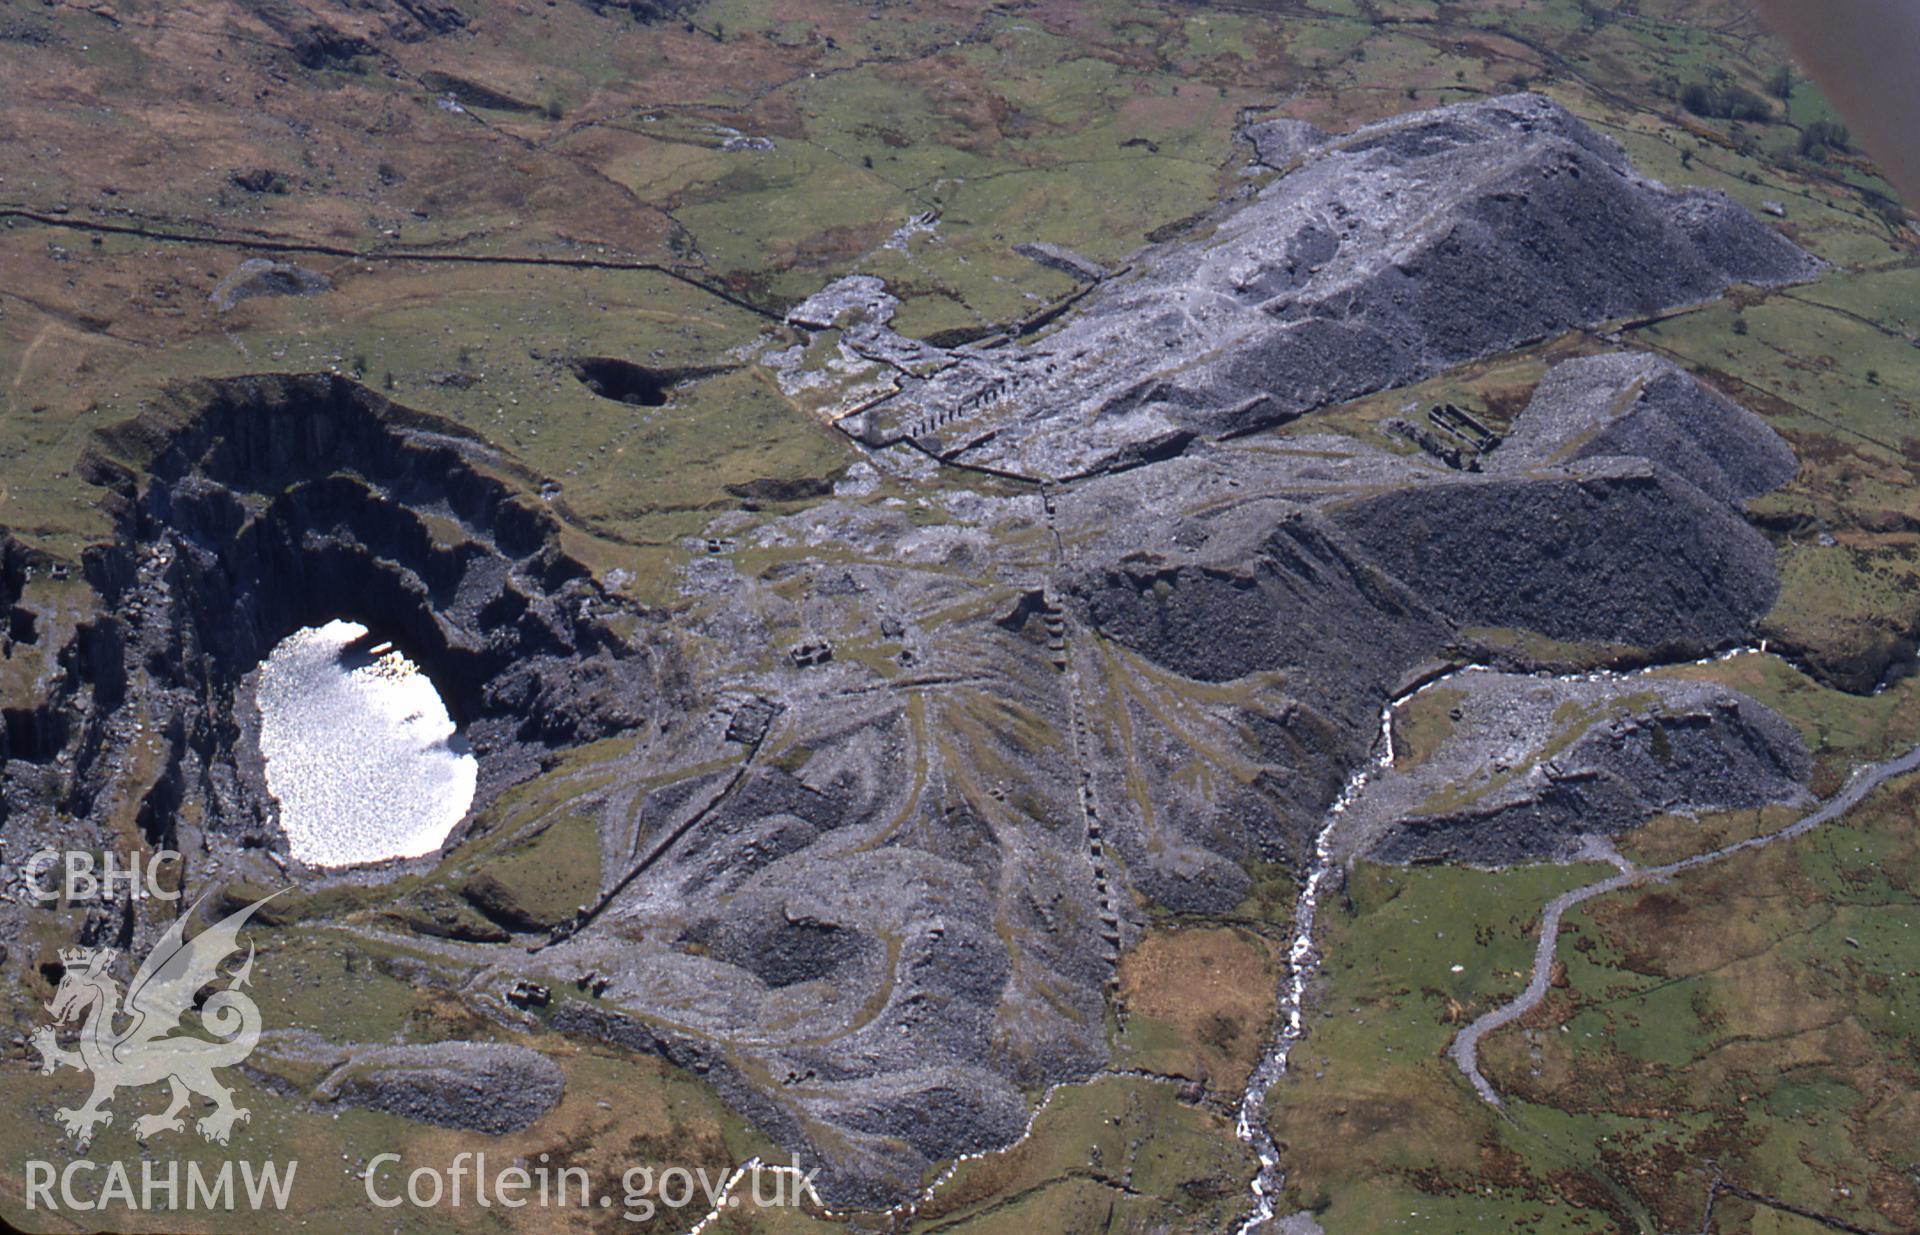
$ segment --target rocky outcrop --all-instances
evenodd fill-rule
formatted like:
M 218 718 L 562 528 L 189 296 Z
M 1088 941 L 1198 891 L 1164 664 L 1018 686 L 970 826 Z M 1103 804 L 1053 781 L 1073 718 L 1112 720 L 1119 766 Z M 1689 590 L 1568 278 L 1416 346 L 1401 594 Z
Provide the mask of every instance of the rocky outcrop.
M 1207 235 L 1142 251 L 1131 275 L 1107 282 L 1041 343 L 958 349 L 937 373 L 901 376 L 899 392 L 842 423 L 872 445 L 912 438 L 959 462 L 1041 477 L 1067 477 L 1140 462 L 1141 444 L 1226 437 L 1285 421 L 1312 408 L 1423 378 L 1457 364 L 1586 325 L 1707 300 L 1737 281 L 1770 286 L 1812 277 L 1819 264 L 1723 194 L 1670 190 L 1634 172 L 1620 149 L 1542 96 L 1517 95 L 1394 118 L 1310 148 L 1290 173 L 1218 219 Z
M 1111 274 L 1105 267 L 1061 246 L 1045 242 L 1029 242 L 1015 246 L 1015 251 L 1040 264 L 1056 270 L 1082 282 L 1098 282 Z
M 396 35 L 402 42 L 413 42 L 428 36 L 449 34 L 466 27 L 470 21 L 464 12 L 447 0 L 392 0 L 397 19 L 392 23 Z
M 420 74 L 420 84 L 443 98 L 466 108 L 492 110 L 524 115 L 542 111 L 541 105 L 460 75 L 436 70 Z

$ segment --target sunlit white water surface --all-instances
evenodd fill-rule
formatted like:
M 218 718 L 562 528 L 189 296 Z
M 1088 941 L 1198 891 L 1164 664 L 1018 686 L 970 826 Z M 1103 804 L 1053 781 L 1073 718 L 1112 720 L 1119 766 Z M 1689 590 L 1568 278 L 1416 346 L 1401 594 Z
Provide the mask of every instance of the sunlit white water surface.
M 279 643 L 261 666 L 256 694 L 261 719 L 260 740 L 269 790 L 278 803 L 293 858 L 314 866 L 342 866 L 434 853 L 465 814 L 476 792 L 477 768 L 431 681 L 410 661 L 384 643 L 343 657 L 348 647 L 370 633 L 362 624 L 337 620 L 320 627 L 303 628 Z

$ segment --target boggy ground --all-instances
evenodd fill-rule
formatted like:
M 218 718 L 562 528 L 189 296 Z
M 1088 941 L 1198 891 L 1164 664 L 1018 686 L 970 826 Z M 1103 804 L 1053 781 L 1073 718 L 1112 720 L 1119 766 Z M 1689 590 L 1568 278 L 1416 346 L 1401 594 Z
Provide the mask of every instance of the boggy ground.
M 286 910 L 259 964 L 282 973 L 268 1017 L 357 1042 L 503 1038 L 599 1060 L 552 1113 L 499 1145 L 731 1157 L 848 1128 L 841 1158 L 896 1180 L 960 1144 L 896 1142 L 894 1118 L 948 1092 L 968 1099 L 949 1127 L 988 1139 L 1020 1131 L 1033 1085 L 1114 1064 L 1229 1078 L 1248 1048 L 1236 1000 L 1204 1015 L 1105 1020 L 1111 951 L 1225 917 L 1274 939 L 1273 894 L 1399 673 L 1247 675 L 1261 661 L 1379 646 L 1345 630 L 1289 647 L 1284 632 L 1231 624 L 1229 641 L 1147 638 L 1161 581 L 1178 613 L 1184 579 L 1217 580 L 1202 544 L 1168 537 L 1161 565 L 1111 564 L 1142 539 L 1109 513 L 1138 503 L 1151 468 L 1049 504 L 1024 486 L 857 456 L 748 366 L 675 388 L 660 405 L 609 399 L 579 378 L 578 356 L 622 356 L 655 375 L 716 366 L 836 274 L 877 272 L 904 301 L 894 326 L 946 346 L 1044 310 L 1074 292 L 1071 277 L 1008 251 L 1018 239 L 1048 239 L 1110 264 L 1240 180 L 1233 110 L 1295 93 L 1288 110 L 1334 132 L 1419 104 L 1538 85 L 1619 137 L 1643 171 L 1788 205 L 1787 232 L 1837 267 L 1814 284 L 1627 325 L 1627 341 L 1675 356 L 1766 416 L 1797 448 L 1800 475 L 1755 505 L 1783 570 L 1781 589 L 1743 590 L 1697 648 L 1760 623 L 1830 681 L 1863 690 L 1900 662 L 1913 625 L 1901 576 L 1912 362 L 1900 319 L 1909 243 L 1875 214 L 1871 170 L 1845 149 L 1813 162 L 1795 144 L 1821 106 L 1804 85 L 1768 122 L 1688 118 L 1658 77 L 1727 72 L 1758 87 L 1774 63 L 1764 37 L 1718 16 L 1404 6 L 1262 15 L 1043 7 L 1025 15 L 837 12 L 809 31 L 710 6 L 649 26 L 624 11 L 548 5 L 549 43 L 507 8 L 470 3 L 450 31 L 392 12 L 275 11 L 286 32 L 226 11 L 7 13 L 16 117 L 96 91 L 119 102 L 113 123 L 166 130 L 167 176 L 129 164 L 154 142 L 100 140 L 98 113 L 73 105 L 31 129 L 7 242 L 10 458 L 5 473 L 10 625 L 9 779 L 59 784 L 71 730 L 38 713 L 100 602 L 81 580 L 81 547 L 112 539 L 80 464 L 99 427 L 134 418 L 156 377 L 334 368 L 469 432 L 600 590 L 643 604 L 669 632 L 615 622 L 617 640 L 668 667 L 658 698 L 689 700 L 592 745 L 534 753 L 550 770 L 501 793 L 444 863 L 371 889 L 319 887 Z M 943 1224 L 1227 1224 L 1250 1172 L 1217 1090 L 1181 1105 L 1183 1082 L 1117 1077 L 1060 1092 L 1020 1151 L 971 1164 L 924 1215 Z M 1549 362 L 1606 344 L 1578 333 L 1303 421 L 1294 434 L 1159 475 L 1215 471 L 1222 491 L 1256 476 L 1329 513 L 1213 517 L 1215 555 L 1242 575 L 1253 545 L 1339 544 L 1340 499 L 1303 459 L 1380 475 L 1390 496 L 1411 472 L 1460 486 L 1379 427 L 1410 402 L 1466 397 L 1502 429 Z M 1426 648 L 1563 668 L 1649 653 L 1456 613 L 1421 587 L 1405 596 L 1359 564 L 1337 608 L 1387 598 L 1393 651 L 1415 669 Z M 364 1157 L 369 1145 L 446 1143 L 394 1116 L 260 1096 L 268 1141 Z M 917 1037 L 920 959 L 965 975 L 958 1010 L 991 1019 L 985 1053 L 1025 1094 L 975 1070 L 864 1085 L 923 1057 L 963 1070 L 977 1043 Z M 269 254 L 326 275 L 328 291 L 245 299 L 225 315 L 201 299 L 270 231 L 308 249 Z M 1300 1202 L 1352 1205 L 1429 1177 L 1404 1127 L 1383 1174 L 1297 1174 Z M 8 958 L 43 1003 L 42 961 L 83 927 L 79 913 L 34 914 Z M 1814 686 L 1816 782 L 1867 705 Z M 1476 1204 L 1592 1214 L 1581 1178 L 1547 1171 L 1544 1184 Z M 289 1046 L 246 1082 L 305 1096 L 323 1079 Z M 527 959 L 508 959 L 631 875 L 580 936 Z M 675 1096 L 607 1113 L 589 1095 L 658 1072 Z M 836 883 L 866 890 L 823 913 L 800 868 L 832 848 Z M 167 766 L 161 725 L 119 747 L 130 781 Z M 526 1017 L 499 997 L 523 973 L 552 981 L 556 1008 Z M 866 161 L 921 160 L 903 197 L 868 191 Z M 513 64 L 579 64 L 550 101 Z M 751 696 L 783 703 L 762 740 L 734 724 Z M 268 118 L 241 148 L 230 128 L 237 88 Z M 207 28 L 233 32 L 217 88 L 200 48 Z M 1137 1132 L 1091 1156 L 1080 1146 L 1114 1117 Z M 1081 813 L 1075 764 L 1093 769 L 1094 831 Z M 803 670 L 786 651 L 824 641 L 834 660 Z M 100 54 L 141 72 L 51 70 Z M 762 1024 L 714 1052 L 715 1025 Z M 137 845 L 135 811 L 103 833 Z M 646 1029 L 607 1025 L 608 999 Z M 883 242 L 922 210 L 938 222 Z M 870 235 L 834 225 L 872 209 Z M 1157 970 L 1120 967 L 1123 993 Z M 342 1202 L 316 1183 L 310 1213 Z M 1761 1160 L 1750 1187 L 1785 1177 Z M 1110 129 L 1113 155 L 1083 156 Z

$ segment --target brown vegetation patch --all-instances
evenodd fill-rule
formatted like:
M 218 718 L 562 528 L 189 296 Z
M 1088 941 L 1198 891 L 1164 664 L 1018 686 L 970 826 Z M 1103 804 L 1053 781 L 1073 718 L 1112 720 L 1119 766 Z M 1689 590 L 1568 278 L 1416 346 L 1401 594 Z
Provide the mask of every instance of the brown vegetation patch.
M 1247 931 L 1230 928 L 1185 930 L 1152 934 L 1121 960 L 1119 977 L 1122 996 L 1129 1013 L 1153 1018 L 1174 1028 L 1185 1047 L 1155 1064 L 1157 1069 L 1205 1079 L 1213 1090 L 1232 1093 L 1243 1087 L 1268 1038 L 1278 974 L 1265 943 Z

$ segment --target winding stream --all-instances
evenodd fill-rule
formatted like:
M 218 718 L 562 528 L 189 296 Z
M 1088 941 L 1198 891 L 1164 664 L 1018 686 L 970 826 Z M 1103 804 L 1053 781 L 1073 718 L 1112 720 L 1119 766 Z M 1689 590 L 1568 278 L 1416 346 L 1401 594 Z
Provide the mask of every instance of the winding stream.
M 1382 710 L 1380 728 L 1373 747 L 1374 756 L 1349 778 L 1315 837 L 1313 859 L 1295 906 L 1287 975 L 1279 994 L 1278 1020 L 1280 1030 L 1271 1049 L 1249 1078 L 1236 1119 L 1236 1136 L 1253 1149 L 1261 1165 L 1251 1184 L 1253 1210 L 1238 1229 L 1240 1235 L 1251 1235 L 1275 1217 L 1275 1201 L 1286 1178 L 1278 1150 L 1265 1124 L 1266 1098 L 1288 1069 L 1292 1049 L 1304 1036 L 1304 1005 L 1307 986 L 1318 973 L 1320 957 L 1313 935 L 1321 893 L 1338 868 L 1332 849 L 1333 834 L 1342 816 L 1376 771 L 1393 766 L 1392 721 L 1398 706 L 1451 675 L 1447 674 L 1421 685 L 1388 703 Z
M 1275 1218 L 1275 1203 L 1286 1177 L 1277 1147 L 1265 1125 L 1266 1101 L 1272 1089 L 1288 1071 L 1292 1050 L 1305 1035 L 1304 1016 L 1306 990 L 1319 971 L 1321 958 L 1314 936 L 1321 896 L 1340 869 L 1333 856 L 1336 827 L 1372 777 L 1394 765 L 1393 720 L 1399 709 L 1421 694 L 1467 673 L 1500 671 L 1491 666 L 1471 664 L 1425 679 L 1386 703 L 1370 758 L 1349 778 L 1316 834 L 1312 862 L 1296 903 L 1287 973 L 1278 995 L 1277 1024 L 1281 1027 L 1271 1047 L 1251 1076 L 1238 1108 L 1236 1136 L 1254 1151 L 1261 1165 L 1251 1183 L 1252 1211 L 1238 1228 L 1238 1235 L 1254 1235 Z M 1629 871 L 1559 898 L 1546 909 L 1553 932 L 1545 932 L 1536 963 L 1534 1004 L 1544 995 L 1560 915 L 1572 905 L 1640 878 L 1658 876 L 1669 867 L 1636 875 Z M 1838 810 L 1843 811 L 1881 781 L 1906 769 L 1887 770 L 1870 784 L 1852 784 L 1818 813 L 1769 838 L 1760 838 L 1672 865 L 1675 872 L 1745 848 L 1798 834 L 1832 817 L 1833 805 L 1853 794 Z M 1739 647 L 1692 661 L 1656 664 L 1625 671 L 1601 670 L 1559 675 L 1556 680 L 1574 682 L 1620 681 L 1689 665 L 1705 665 L 1745 655 L 1772 653 L 1763 645 Z M 1461 1036 L 1474 1035 L 1466 1048 L 1469 1061 L 1481 1035 L 1531 1008 L 1528 1003 L 1500 1021 L 1470 1026 Z M 1497 1104 L 1498 1099 L 1475 1070 L 1468 1072 L 1482 1096 Z M 1880 768 L 1910 760 L 1920 767 L 1920 748 Z M 1610 846 L 1602 846 L 1597 856 L 1618 861 Z M 1507 1009 L 1480 1018 L 1485 1022 Z M 1462 1046 L 1455 1041 L 1456 1062 Z

